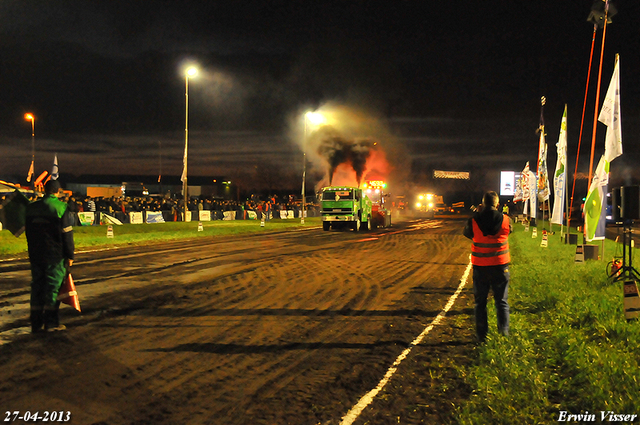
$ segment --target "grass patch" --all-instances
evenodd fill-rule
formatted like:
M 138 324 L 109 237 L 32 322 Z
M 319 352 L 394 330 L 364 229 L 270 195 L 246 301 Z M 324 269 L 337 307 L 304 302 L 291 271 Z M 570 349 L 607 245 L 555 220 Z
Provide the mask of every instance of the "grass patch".
M 509 239 L 512 255 L 510 292 L 511 336 L 507 338 L 496 335 L 495 309 L 492 303 L 489 312 L 491 332 L 486 344 L 478 348 L 478 357 L 472 366 L 463 371 L 467 382 L 473 389 L 473 394 L 456 412 L 456 422 L 463 424 L 557 423 L 560 411 L 576 414 L 591 412 L 600 422 L 600 411 L 612 410 L 617 413 L 640 413 L 640 368 L 640 321 L 627 322 L 624 315 L 622 282 L 612 283 L 606 273 L 606 265 L 621 248 L 612 241 L 605 241 L 604 261 L 589 260 L 584 263 L 574 263 L 576 245 L 564 245 L 557 234 L 550 236 L 548 249 L 540 247 L 541 235 L 536 240 L 519 225 L 514 225 L 514 232 Z
M 114 238 L 107 238 L 107 226 L 82 226 L 74 227 L 74 238 L 76 249 L 116 247 L 148 243 L 158 241 L 189 239 L 207 237 L 220 237 L 260 232 L 284 231 L 304 227 L 318 226 L 321 222 L 319 217 L 310 217 L 305 219 L 305 224 L 301 225 L 299 219 L 285 220 L 271 220 L 266 222 L 265 227 L 261 227 L 259 220 L 245 220 L 227 221 L 219 220 L 207 222 L 203 222 L 203 231 L 198 232 L 198 222 L 172 222 L 152 224 L 125 224 L 117 226 L 113 225 Z M 27 246 L 25 234 L 16 239 L 7 229 L 0 231 L 0 258 L 27 257 Z

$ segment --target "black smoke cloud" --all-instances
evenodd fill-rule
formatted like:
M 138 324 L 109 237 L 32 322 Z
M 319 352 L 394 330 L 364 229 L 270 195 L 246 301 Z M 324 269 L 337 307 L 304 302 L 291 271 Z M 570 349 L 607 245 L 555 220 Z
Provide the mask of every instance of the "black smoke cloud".
M 342 164 L 350 164 L 355 172 L 358 185 L 360 185 L 363 176 L 366 169 L 366 163 L 376 145 L 375 141 L 369 138 L 365 138 L 350 140 L 336 133 L 334 129 L 328 127 L 320 130 L 320 142 L 317 151 L 320 156 L 326 160 L 329 166 L 329 184 L 331 184 L 337 167 Z

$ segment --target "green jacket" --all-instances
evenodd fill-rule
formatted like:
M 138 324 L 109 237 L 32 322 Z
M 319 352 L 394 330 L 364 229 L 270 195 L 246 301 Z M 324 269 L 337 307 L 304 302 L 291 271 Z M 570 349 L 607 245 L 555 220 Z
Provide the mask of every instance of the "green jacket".
M 46 195 L 45 197 L 28 205 L 26 209 L 26 217 L 25 228 L 28 246 L 29 257 L 32 264 L 55 264 L 65 259 L 74 259 L 73 221 L 71 213 L 67 212 L 67 204 L 61 201 L 55 195 Z

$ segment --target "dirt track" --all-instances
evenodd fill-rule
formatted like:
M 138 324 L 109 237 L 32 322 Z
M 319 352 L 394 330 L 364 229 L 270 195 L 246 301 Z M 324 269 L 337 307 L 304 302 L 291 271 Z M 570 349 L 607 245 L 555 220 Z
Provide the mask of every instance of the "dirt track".
M 325 232 L 319 229 L 129 249 L 79 254 L 73 271 L 81 298 L 82 316 L 63 306 L 62 319 L 69 329 L 56 334 L 19 336 L 0 347 L 0 414 L 9 411 L 70 411 L 73 424 L 337 424 L 364 394 L 375 387 L 396 358 L 439 313 L 458 286 L 468 262 L 469 244 L 461 234 L 462 221 L 424 220 L 399 223 L 390 228 L 367 233 Z M 447 316 L 405 360 L 391 380 L 354 423 L 385 424 L 444 423 L 468 391 L 451 364 L 472 360 L 470 282 Z M 0 287 L 5 297 L 2 317 L 4 330 L 26 325 L 26 320 L 10 321 L 7 311 L 20 318 L 28 295 L 28 272 L 18 264 L 3 264 Z

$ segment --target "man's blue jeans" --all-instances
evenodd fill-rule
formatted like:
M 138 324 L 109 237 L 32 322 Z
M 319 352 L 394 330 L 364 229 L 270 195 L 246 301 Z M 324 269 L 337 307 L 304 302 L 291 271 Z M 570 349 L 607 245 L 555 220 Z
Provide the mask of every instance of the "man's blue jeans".
M 502 265 L 498 266 L 473 266 L 473 283 L 475 303 L 475 309 L 476 331 L 479 341 L 485 341 L 488 332 L 487 301 L 490 289 L 493 293 L 497 315 L 497 321 L 498 331 L 503 335 L 508 335 L 509 331 L 509 316 L 508 293 L 508 287 L 510 276 L 508 265 Z

